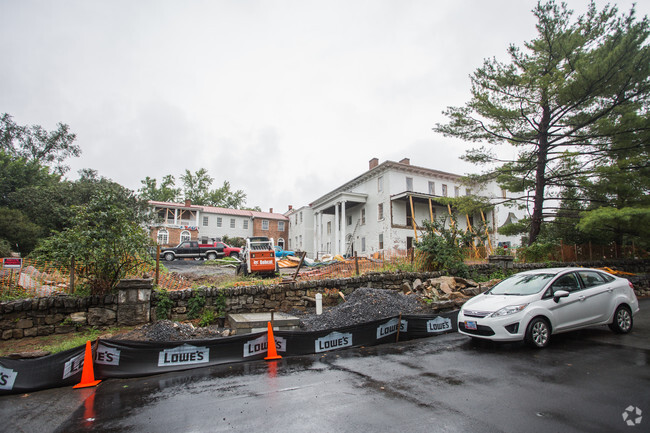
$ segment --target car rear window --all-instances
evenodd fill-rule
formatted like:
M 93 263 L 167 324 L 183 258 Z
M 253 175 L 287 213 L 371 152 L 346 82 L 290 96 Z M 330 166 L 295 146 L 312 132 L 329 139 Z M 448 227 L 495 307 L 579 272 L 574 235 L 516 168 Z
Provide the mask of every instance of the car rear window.
M 539 273 L 541 274 L 518 274 L 508 278 L 499 283 L 491 289 L 488 293 L 495 295 L 530 295 L 540 292 L 555 275 L 555 274 Z

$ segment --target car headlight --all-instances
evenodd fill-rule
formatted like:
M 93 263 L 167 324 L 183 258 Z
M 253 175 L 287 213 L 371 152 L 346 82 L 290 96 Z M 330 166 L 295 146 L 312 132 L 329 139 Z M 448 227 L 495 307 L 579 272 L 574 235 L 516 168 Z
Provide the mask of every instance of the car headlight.
M 514 314 L 524 310 L 528 305 L 529 304 L 520 304 L 522 305 L 509 306 L 502 308 L 491 314 L 487 317 L 500 317 Z

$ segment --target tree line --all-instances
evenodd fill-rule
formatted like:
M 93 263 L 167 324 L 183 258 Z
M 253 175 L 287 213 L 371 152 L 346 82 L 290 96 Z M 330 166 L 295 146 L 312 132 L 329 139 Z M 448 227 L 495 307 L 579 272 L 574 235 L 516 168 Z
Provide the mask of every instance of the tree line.
M 75 142 L 76 136 L 66 124 L 59 123 L 54 130 L 48 131 L 40 126 L 18 125 L 8 113 L 0 116 L 0 256 L 5 257 L 14 252 L 68 266 L 74 256 L 78 273 L 95 292 L 105 292 L 111 289 L 117 281 L 144 262 L 151 260 L 151 240 L 145 228 L 154 218 L 147 200 L 174 201 L 189 199 L 198 204 L 238 208 L 245 204 L 246 196 L 242 190 L 232 191 L 227 181 L 218 189 L 210 189 L 213 180 L 203 168 L 192 174 L 188 169 L 181 179 L 184 188 L 175 188 L 173 176 L 165 176 L 160 186 L 149 177 L 141 181 L 144 186 L 136 193 L 90 169 L 80 171 L 78 180 L 68 180 L 64 175 L 70 170 L 65 161 L 81 154 L 81 149 Z

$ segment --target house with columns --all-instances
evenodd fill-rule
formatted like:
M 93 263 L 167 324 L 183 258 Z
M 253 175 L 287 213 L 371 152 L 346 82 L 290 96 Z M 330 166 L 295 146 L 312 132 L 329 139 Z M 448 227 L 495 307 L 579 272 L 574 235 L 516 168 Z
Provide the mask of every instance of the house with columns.
M 368 256 L 380 252 L 404 251 L 410 249 L 418 237 L 418 227 L 422 227 L 422 221 L 447 215 L 451 208 L 439 201 L 440 197 L 459 197 L 463 195 L 475 195 L 485 197 L 495 204 L 493 208 L 482 214 L 472 215 L 455 215 L 460 230 L 465 230 L 484 220 L 490 230 L 490 246 L 495 247 L 499 244 L 515 244 L 519 238 L 499 235 L 496 229 L 508 222 L 514 222 L 523 217 L 522 211 L 514 210 L 498 203 L 509 197 L 495 182 L 479 185 L 468 186 L 462 183 L 462 176 L 437 170 L 412 165 L 407 157 L 398 162 L 386 161 L 380 164 L 377 158 L 369 160 L 369 170 L 317 199 L 308 206 L 290 210 L 285 214 L 290 220 L 289 246 L 294 249 L 305 251 L 309 257 L 317 258 L 325 254 L 356 254 L 360 256 Z

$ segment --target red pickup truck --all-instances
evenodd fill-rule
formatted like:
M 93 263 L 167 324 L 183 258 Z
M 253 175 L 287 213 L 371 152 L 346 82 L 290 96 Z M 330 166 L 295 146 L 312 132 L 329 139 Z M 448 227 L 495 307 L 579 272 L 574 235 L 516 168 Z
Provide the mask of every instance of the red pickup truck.
M 199 244 L 199 248 L 212 248 L 216 247 L 218 251 L 223 251 L 223 256 L 228 257 L 239 258 L 241 252 L 241 248 L 231 246 L 222 242 L 215 241 L 215 242 L 208 244 Z

